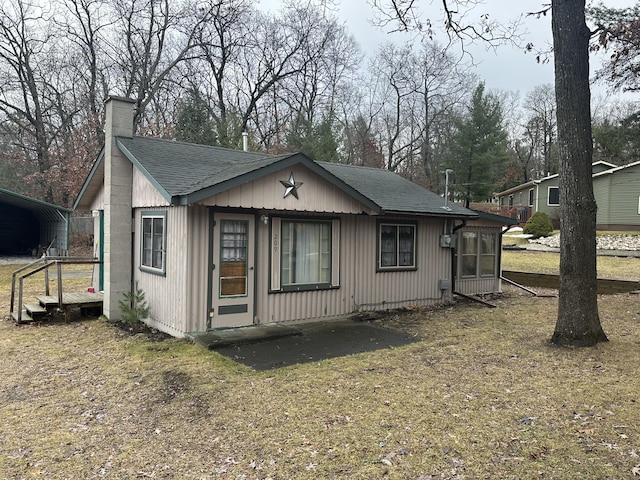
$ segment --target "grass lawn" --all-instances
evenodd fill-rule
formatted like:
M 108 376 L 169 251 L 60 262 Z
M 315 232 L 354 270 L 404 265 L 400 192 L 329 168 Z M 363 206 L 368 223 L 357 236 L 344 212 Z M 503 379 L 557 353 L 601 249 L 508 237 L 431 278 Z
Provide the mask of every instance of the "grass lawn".
M 558 274 L 559 270 L 559 254 L 547 252 L 516 250 L 518 251 L 506 250 L 502 252 L 502 266 L 503 270 L 512 270 L 539 273 Z M 597 263 L 598 277 L 605 279 L 612 279 L 636 281 L 640 278 L 640 258 L 628 257 L 598 256 Z
M 0 321 L 0 479 L 136 479 L 464 479 L 627 479 L 640 474 L 640 425 L 638 421 L 640 381 L 640 308 L 637 295 L 601 296 L 600 317 L 611 342 L 586 349 L 555 348 L 547 344 L 554 328 L 557 298 L 535 298 L 514 288 L 491 301 L 499 306 L 493 310 L 467 302 L 386 317 L 377 323 L 416 335 L 421 341 L 404 347 L 354 355 L 259 373 L 182 340 L 151 341 L 144 335 L 130 336 L 99 319 L 17 326 L 10 321 Z M 0 266 L 0 306 L 8 315 L 9 276 L 13 267 Z

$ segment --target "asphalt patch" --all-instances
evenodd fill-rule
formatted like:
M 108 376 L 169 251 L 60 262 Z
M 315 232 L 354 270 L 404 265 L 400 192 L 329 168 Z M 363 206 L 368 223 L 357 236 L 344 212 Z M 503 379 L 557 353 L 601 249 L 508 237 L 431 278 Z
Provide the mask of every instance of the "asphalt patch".
M 299 334 L 278 338 L 261 340 L 256 342 L 227 345 L 212 348 L 218 353 L 234 361 L 248 366 L 258 371 L 274 369 L 290 365 L 321 361 L 326 359 L 407 345 L 421 340 L 399 331 L 359 321 L 349 321 L 351 322 L 319 324 L 304 326 L 298 329 Z

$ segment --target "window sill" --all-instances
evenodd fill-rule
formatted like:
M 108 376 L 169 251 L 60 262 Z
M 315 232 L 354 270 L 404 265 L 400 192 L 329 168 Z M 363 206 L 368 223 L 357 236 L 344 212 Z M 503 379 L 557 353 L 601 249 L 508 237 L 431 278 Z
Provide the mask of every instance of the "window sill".
M 150 267 L 144 266 L 140 266 L 139 269 L 142 272 L 148 273 L 154 275 L 165 277 L 166 275 L 166 271 L 162 269 L 157 269 Z
M 419 269 L 415 266 L 411 266 L 389 267 L 379 267 L 379 265 L 376 269 L 376 273 L 395 272 L 399 272 L 416 271 Z
M 333 286 L 329 284 L 304 284 L 299 285 L 288 285 L 282 286 L 280 290 L 270 290 L 269 293 L 285 293 L 296 292 L 313 291 L 330 290 L 339 289 L 341 286 Z

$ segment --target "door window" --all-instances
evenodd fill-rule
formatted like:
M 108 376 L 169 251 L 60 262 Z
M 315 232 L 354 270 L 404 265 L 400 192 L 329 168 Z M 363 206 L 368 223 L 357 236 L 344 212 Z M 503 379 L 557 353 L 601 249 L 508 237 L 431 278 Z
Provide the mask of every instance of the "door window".
M 243 296 L 247 296 L 247 273 L 248 221 L 238 220 L 221 220 L 220 257 L 220 297 Z

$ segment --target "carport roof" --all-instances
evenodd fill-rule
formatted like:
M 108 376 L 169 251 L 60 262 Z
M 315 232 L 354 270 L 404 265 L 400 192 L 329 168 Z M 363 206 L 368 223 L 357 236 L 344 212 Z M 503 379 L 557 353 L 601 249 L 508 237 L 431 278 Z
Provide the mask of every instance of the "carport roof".
M 5 189 L 0 188 L 0 203 L 10 204 L 14 206 L 32 211 L 41 213 L 49 211 L 56 211 L 68 213 L 73 211 L 70 209 L 52 204 L 25 196 Z

